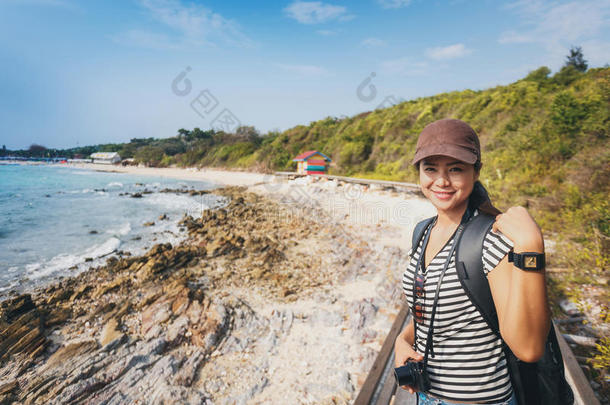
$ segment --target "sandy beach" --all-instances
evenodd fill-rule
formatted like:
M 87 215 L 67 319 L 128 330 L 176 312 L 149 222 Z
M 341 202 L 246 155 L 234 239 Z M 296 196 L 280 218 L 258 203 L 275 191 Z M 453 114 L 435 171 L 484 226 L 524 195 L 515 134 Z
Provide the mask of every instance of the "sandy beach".
M 62 165 L 68 168 L 72 168 L 101 171 L 124 173 L 147 176 L 158 177 L 165 177 L 185 180 L 210 181 L 229 186 L 248 186 L 272 179 L 274 176 L 262 173 L 257 173 L 246 171 L 228 170 L 224 170 L 209 168 L 157 168 L 134 166 L 128 166 L 97 164 L 90 164 L 76 164 Z
M 179 246 L 156 245 L 144 256 L 111 258 L 106 265 L 24 295 L 9 298 L 0 312 L 3 356 L 0 360 L 0 398 L 7 403 L 58 403 L 85 401 L 89 403 L 203 403 L 226 404 L 290 403 L 350 403 L 355 399 L 403 301 L 400 280 L 407 260 L 412 228 L 420 220 L 435 213 L 431 205 L 414 194 L 308 177 L 292 180 L 264 174 L 221 170 L 166 169 L 87 165 L 88 169 L 217 182 L 226 187 L 213 191 L 231 198 L 228 207 L 208 211 L 200 221 L 184 218 L 180 224 L 190 236 Z

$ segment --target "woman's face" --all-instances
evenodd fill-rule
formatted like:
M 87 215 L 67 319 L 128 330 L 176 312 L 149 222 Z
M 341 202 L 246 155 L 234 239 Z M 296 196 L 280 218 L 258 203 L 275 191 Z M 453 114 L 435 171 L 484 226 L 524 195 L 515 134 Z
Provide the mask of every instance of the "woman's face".
M 474 165 L 465 163 L 453 158 L 445 156 L 434 156 L 423 159 L 420 163 L 419 167 L 420 183 L 422 191 L 426 198 L 431 201 L 438 211 L 450 212 L 455 211 L 459 212 L 467 207 L 468 198 L 472 191 L 475 183 L 478 179 L 479 173 L 474 169 Z

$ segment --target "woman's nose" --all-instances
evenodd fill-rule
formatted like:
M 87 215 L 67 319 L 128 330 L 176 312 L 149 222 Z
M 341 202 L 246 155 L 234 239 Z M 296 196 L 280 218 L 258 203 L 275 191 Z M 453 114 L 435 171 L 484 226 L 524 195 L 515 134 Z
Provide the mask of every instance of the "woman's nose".
M 437 178 L 435 182 L 438 185 L 436 186 L 441 186 L 446 187 L 446 186 L 450 185 L 450 183 L 448 173 L 443 173 L 441 172 Z

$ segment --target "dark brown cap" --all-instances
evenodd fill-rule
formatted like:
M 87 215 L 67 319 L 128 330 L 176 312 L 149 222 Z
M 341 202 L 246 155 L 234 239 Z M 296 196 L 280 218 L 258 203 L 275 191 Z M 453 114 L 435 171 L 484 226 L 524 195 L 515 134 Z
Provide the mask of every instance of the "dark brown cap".
M 414 157 L 412 162 L 413 166 L 423 159 L 427 157 L 438 155 L 447 156 L 455 158 L 466 163 L 473 164 L 481 159 L 479 138 L 476 133 L 469 125 L 462 121 L 457 119 L 441 119 L 426 126 L 422 131 L 419 136 Z

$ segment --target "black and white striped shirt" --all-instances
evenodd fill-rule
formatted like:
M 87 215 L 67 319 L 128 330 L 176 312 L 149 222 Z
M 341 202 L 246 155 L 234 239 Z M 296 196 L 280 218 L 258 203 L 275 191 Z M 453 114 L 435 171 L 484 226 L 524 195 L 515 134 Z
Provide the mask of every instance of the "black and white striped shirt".
M 428 371 L 431 383 L 430 395 L 455 402 L 495 403 L 506 401 L 512 396 L 512 389 L 501 341 L 488 326 L 463 289 L 456 272 L 454 252 L 442 282 L 433 329 L 433 338 L 434 356 L 428 357 Z M 425 276 L 423 305 L 424 313 L 424 323 L 416 325 L 416 352 L 424 354 L 431 312 L 438 280 L 454 240 L 453 236 L 423 270 Z M 512 242 L 502 234 L 491 231 L 485 236 L 482 260 L 486 275 L 495 268 L 512 247 Z M 423 244 L 423 237 L 411 258 L 403 277 L 403 289 L 413 314 L 413 281 L 415 269 Z

